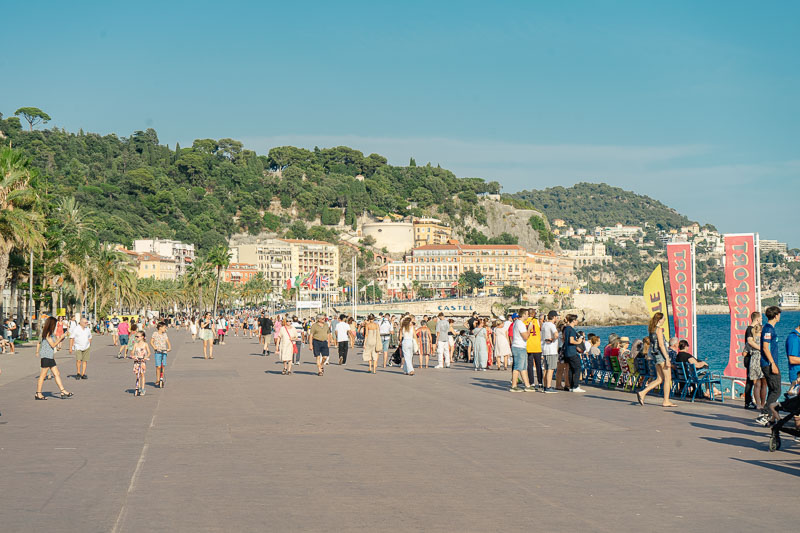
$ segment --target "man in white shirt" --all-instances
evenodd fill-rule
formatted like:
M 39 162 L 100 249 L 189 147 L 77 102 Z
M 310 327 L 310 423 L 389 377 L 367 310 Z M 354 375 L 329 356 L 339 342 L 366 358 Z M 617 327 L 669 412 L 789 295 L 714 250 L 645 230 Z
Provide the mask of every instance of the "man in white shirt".
M 545 366 L 544 393 L 557 393 L 552 383 L 553 374 L 557 367 L 558 363 L 558 331 L 554 321 L 558 316 L 558 311 L 552 310 L 548 313 L 546 321 L 542 325 L 542 349 Z
M 511 348 L 513 360 L 513 368 L 510 392 L 532 392 L 536 390 L 530 385 L 527 373 L 527 339 L 529 335 L 528 329 L 524 322 L 528 315 L 528 309 L 522 309 L 520 315 L 512 314 L 513 324 Z M 525 387 L 521 389 L 516 386 L 520 378 L 524 383 Z
M 341 314 L 335 328 L 335 333 L 338 345 L 339 363 L 341 365 L 346 365 L 348 349 L 351 339 L 351 330 L 350 326 L 346 321 L 346 315 Z
M 91 330 L 88 326 L 88 321 L 85 317 L 81 317 L 77 325 L 70 330 L 69 351 L 70 354 L 75 353 L 77 374 L 75 379 L 87 379 L 86 373 L 86 369 L 89 358 L 92 335 Z
M 388 314 L 380 316 L 379 321 L 379 332 L 381 339 L 383 355 L 383 367 L 386 368 L 388 359 L 388 352 L 393 329 L 391 321 Z

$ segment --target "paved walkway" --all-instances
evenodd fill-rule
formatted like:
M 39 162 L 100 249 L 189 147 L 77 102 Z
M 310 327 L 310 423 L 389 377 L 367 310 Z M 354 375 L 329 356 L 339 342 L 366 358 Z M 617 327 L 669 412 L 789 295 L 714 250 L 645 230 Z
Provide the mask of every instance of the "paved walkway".
M 33 401 L 38 363 L 30 347 L 0 358 L 0 525 L 2 531 L 130 532 L 137 531 L 511 531 L 631 531 L 636 530 L 779 531 L 796 526 L 795 495 L 800 473 L 800 444 L 785 438 L 783 451 L 768 453 L 766 431 L 753 425 L 751 412 L 729 405 L 680 402 L 676 410 L 663 411 L 652 396 L 645 408 L 633 406 L 633 394 L 590 389 L 586 395 L 506 393 L 508 374 L 495 371 L 475 373 L 464 365 L 448 370 L 421 370 L 411 378 L 392 368 L 370 375 L 357 354 L 346 367 L 331 366 L 324 377 L 316 377 L 307 349 L 302 355 L 306 362 L 293 376 L 282 376 L 274 355 L 262 358 L 256 342 L 234 337 L 217 349 L 215 360 L 203 360 L 200 345 L 171 330 L 174 348 L 168 363 L 167 388 L 134 398 L 132 362 L 114 359 L 109 337 L 96 337 L 86 381 L 66 380 L 72 400 Z M 74 366 L 65 351 L 57 359 L 63 373 L 74 375 Z M 47 380 L 45 390 L 55 394 L 55 383 Z M 148 367 L 148 383 L 154 379 L 153 367 Z

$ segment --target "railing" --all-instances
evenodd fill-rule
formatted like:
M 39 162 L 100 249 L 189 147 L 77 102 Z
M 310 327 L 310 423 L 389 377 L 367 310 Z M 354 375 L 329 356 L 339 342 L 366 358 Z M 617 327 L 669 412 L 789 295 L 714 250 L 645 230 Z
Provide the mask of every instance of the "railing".
M 730 399 L 737 399 L 736 388 L 737 386 L 741 388 L 743 393 L 746 382 L 745 378 L 729 376 L 725 375 L 719 375 L 719 377 L 723 383 L 723 395 L 724 393 L 724 382 L 728 380 L 731 384 L 730 389 Z M 790 388 L 791 382 L 781 382 L 781 394 Z

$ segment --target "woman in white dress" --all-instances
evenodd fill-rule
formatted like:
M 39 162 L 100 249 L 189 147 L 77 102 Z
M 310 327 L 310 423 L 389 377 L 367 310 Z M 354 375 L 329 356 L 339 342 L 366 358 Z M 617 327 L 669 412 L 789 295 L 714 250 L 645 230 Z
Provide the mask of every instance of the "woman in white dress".
M 284 316 L 280 330 L 278 348 L 279 355 L 284 367 L 282 373 L 284 375 L 292 374 L 292 369 L 295 344 L 298 337 L 298 332 L 293 326 L 291 321 L 288 316 Z
M 402 320 L 399 333 L 403 358 L 403 367 L 405 375 L 414 376 L 413 358 L 415 338 L 415 334 L 413 324 L 413 317 L 407 316 Z
M 194 340 L 195 342 L 198 331 L 198 328 L 196 318 L 192 317 L 191 321 L 186 321 L 191 323 L 189 325 L 189 330 L 191 334 L 193 342 Z

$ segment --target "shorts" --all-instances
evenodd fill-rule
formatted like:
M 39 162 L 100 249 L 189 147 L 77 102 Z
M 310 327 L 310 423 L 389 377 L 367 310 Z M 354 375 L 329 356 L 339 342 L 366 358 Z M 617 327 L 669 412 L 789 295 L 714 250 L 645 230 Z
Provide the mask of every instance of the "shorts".
M 50 358 L 42 357 L 40 360 L 40 364 L 41 368 L 51 368 L 56 367 L 56 362 L 54 358 Z
M 559 360 L 558 354 L 548 354 L 543 356 L 544 360 L 544 365 L 546 370 L 556 370 Z
M 201 329 L 199 333 L 199 338 L 204 341 L 212 340 L 213 336 L 212 331 L 208 329 Z
M 129 335 L 119 335 L 119 341 L 121 346 L 124 345 L 128 345 Z
M 133 367 L 133 371 L 134 375 L 138 374 L 140 371 L 145 374 L 146 370 L 146 362 L 143 360 L 135 360 L 134 363 Z
M 664 356 L 660 351 L 661 350 L 657 350 L 651 353 L 652 357 L 655 364 L 665 364 L 666 360 Z
M 87 362 L 89 361 L 90 353 L 90 348 L 88 348 L 84 350 L 75 350 L 75 355 L 76 361 L 82 361 Z
M 527 371 L 527 352 L 525 347 L 516 347 L 512 346 L 511 348 L 513 359 L 513 370 L 518 371 Z
M 154 354 L 155 362 L 155 366 L 159 367 L 160 366 L 165 366 L 166 361 L 167 357 L 167 352 L 159 351 L 155 351 Z
M 329 349 L 328 344 L 326 340 L 319 340 L 313 339 L 312 344 L 314 356 L 319 357 L 329 357 Z
M 387 352 L 389 349 L 390 341 L 391 337 L 390 335 L 381 335 L 382 351 Z

